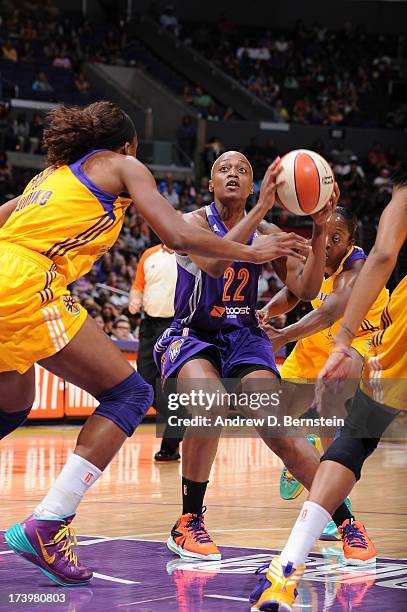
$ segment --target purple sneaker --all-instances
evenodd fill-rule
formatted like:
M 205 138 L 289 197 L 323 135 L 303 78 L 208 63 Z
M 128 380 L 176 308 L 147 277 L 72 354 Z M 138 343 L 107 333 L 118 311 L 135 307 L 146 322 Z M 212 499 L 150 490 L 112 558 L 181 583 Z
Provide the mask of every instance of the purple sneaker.
M 72 586 L 88 584 L 93 576 L 92 571 L 79 564 L 76 554 L 71 549 L 71 545 L 77 545 L 75 531 L 70 524 L 75 515 L 57 520 L 38 518 L 32 515 L 22 522 L 14 525 L 7 530 L 4 536 L 9 547 L 24 559 L 34 564 L 51 580 L 62 586 Z

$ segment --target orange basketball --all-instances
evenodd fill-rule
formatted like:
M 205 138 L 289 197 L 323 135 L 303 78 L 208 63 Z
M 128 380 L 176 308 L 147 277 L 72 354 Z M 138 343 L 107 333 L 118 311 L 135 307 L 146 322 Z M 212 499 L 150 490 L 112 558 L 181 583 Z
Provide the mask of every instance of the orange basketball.
M 314 151 L 303 149 L 298 149 L 290 152 L 283 157 L 280 163 L 283 169 L 279 176 L 279 180 L 284 181 L 284 185 L 278 188 L 276 198 L 280 205 L 292 213 L 298 215 L 307 215 L 315 213 L 322 209 L 331 198 L 334 186 L 334 177 L 332 169 L 324 158 Z

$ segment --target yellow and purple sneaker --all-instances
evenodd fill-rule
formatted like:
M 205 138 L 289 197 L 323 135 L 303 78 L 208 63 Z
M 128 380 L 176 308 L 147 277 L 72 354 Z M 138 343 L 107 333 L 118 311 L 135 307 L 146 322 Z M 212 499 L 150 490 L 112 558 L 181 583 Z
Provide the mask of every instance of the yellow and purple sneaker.
M 250 595 L 251 612 L 292 612 L 294 602 L 298 594 L 297 587 L 305 569 L 305 566 L 296 566 L 289 562 L 286 566 L 282 565 L 279 558 L 275 556 L 268 566 L 263 566 L 256 571 L 256 574 L 260 573 L 267 567 L 266 575 L 261 578 L 257 586 Z
M 280 478 L 280 495 L 282 499 L 287 500 L 292 500 L 296 498 L 301 494 L 304 489 L 304 487 L 289 471 L 286 466 L 284 466 Z M 316 448 L 319 453 L 322 449 L 321 441 L 318 435 L 312 434 L 306 435 L 306 439 Z
M 9 547 L 21 557 L 35 565 L 45 575 L 51 580 L 62 586 L 78 586 L 88 584 L 93 576 L 92 571 L 81 565 L 75 553 L 71 550 L 71 546 L 77 544 L 75 532 L 70 524 L 75 515 L 61 519 L 54 520 L 41 518 L 32 515 L 25 520 L 10 527 L 6 532 L 4 536 Z

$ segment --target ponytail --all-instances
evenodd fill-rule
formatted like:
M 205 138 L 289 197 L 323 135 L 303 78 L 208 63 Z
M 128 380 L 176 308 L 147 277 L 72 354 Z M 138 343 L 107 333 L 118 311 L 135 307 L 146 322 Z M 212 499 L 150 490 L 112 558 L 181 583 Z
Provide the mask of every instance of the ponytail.
M 46 152 L 47 164 L 58 166 L 72 163 L 93 150 L 100 149 L 116 150 L 133 140 L 136 134 L 134 125 L 130 117 L 118 106 L 111 102 L 101 101 L 92 104 L 84 108 L 61 106 L 54 109 L 47 115 L 47 125 L 43 137 L 43 146 Z

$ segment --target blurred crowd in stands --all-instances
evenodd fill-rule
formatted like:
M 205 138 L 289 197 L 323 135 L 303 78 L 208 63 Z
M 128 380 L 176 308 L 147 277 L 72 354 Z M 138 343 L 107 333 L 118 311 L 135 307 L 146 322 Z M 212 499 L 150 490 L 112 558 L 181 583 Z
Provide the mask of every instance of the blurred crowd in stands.
M 407 102 L 396 92 L 403 62 L 399 58 L 404 39 L 400 28 L 400 36 L 367 33 L 363 25 L 346 22 L 339 30 L 333 31 L 318 23 L 308 25 L 299 19 L 291 30 L 250 29 L 234 22 L 232 18 L 224 15 L 216 25 L 204 23 L 180 23 L 171 4 L 160 13 L 153 4 L 150 8 L 150 16 L 196 50 L 274 109 L 274 121 L 282 123 L 364 126 L 369 127 L 383 126 L 398 128 L 407 128 Z M 198 87 L 186 86 L 182 96 L 194 106 L 203 110 L 204 116 L 215 114 L 221 119 L 212 99 Z M 232 113 L 232 109 L 227 109 L 227 116 Z
M 299 20 L 291 30 L 248 29 L 223 16 L 216 25 L 201 23 L 180 23 L 171 4 L 159 11 L 153 2 L 148 13 L 151 18 L 202 53 L 209 60 L 274 109 L 274 121 L 284 123 L 407 128 L 407 102 L 399 93 L 401 37 L 368 34 L 362 25 L 346 23 L 338 31 L 331 31 L 319 24 L 308 25 Z M 233 109 L 224 107 L 196 83 L 188 82 L 136 38 L 127 34 L 125 24 L 92 24 L 80 14 L 63 15 L 50 0 L 14 3 L 9 0 L 0 0 L 0 39 L 1 50 L 0 69 L 0 97 L 33 97 L 42 100 L 59 100 L 79 104 L 92 100 L 92 87 L 81 69 L 85 61 L 134 66 L 151 74 L 180 96 L 184 102 L 204 117 L 216 120 L 239 119 Z
M 395 103 L 391 95 L 398 80 L 397 39 L 367 34 L 361 25 L 345 24 L 337 33 L 317 24 L 310 27 L 299 21 L 290 32 L 247 30 L 224 16 L 215 27 L 204 24 L 180 24 L 171 5 L 159 12 L 152 4 L 149 15 L 163 27 L 190 43 L 214 63 L 274 109 L 275 121 L 313 124 L 407 128 L 407 103 Z M 126 36 L 123 26 L 91 24 L 81 16 L 66 17 L 48 0 L 15 3 L 8 0 L 0 0 L 0 100 L 15 97 L 82 104 L 93 100 L 91 86 L 82 71 L 83 61 L 97 61 L 146 69 L 181 96 L 185 103 L 205 117 L 218 120 L 237 118 L 232 108 L 224 108 L 197 84 L 188 83 L 135 39 Z M 133 281 L 141 252 L 159 241 L 131 205 L 118 241 L 111 251 L 103 256 L 88 274 L 72 285 L 72 291 L 105 331 L 114 338 L 128 341 L 137 338 L 141 314 L 133 315 L 128 312 L 128 292 Z M 360 159 L 340 142 L 329 151 L 321 140 L 310 145 L 331 163 L 341 189 L 341 204 L 354 211 L 360 219 L 360 237 L 363 243 L 368 228 L 374 235 L 375 224 L 391 194 L 391 175 L 400 165 L 398 152 L 393 148 L 384 149 L 381 143 L 373 143 L 365 159 Z M 22 108 L 12 113 L 6 101 L 0 104 L 0 203 L 19 195 L 33 175 L 33 170 L 11 166 L 7 151 L 40 153 L 44 118 L 40 111 L 28 116 Z M 206 144 L 202 153 L 203 176 L 197 179 L 176 180 L 170 172 L 157 178 L 158 189 L 180 214 L 192 211 L 213 201 L 208 189 L 208 179 L 213 162 L 225 149 L 219 138 L 213 137 Z M 271 139 L 264 143 L 253 138 L 243 150 L 253 165 L 255 190 L 248 206 L 255 204 L 266 167 L 277 155 L 282 153 Z M 185 115 L 174 136 L 181 149 L 193 160 L 197 137 L 195 123 L 190 115 Z M 275 294 L 281 285 L 271 267 L 265 265 L 259 283 L 259 295 L 264 300 Z M 269 214 L 269 219 L 283 228 L 298 221 L 276 205 Z

